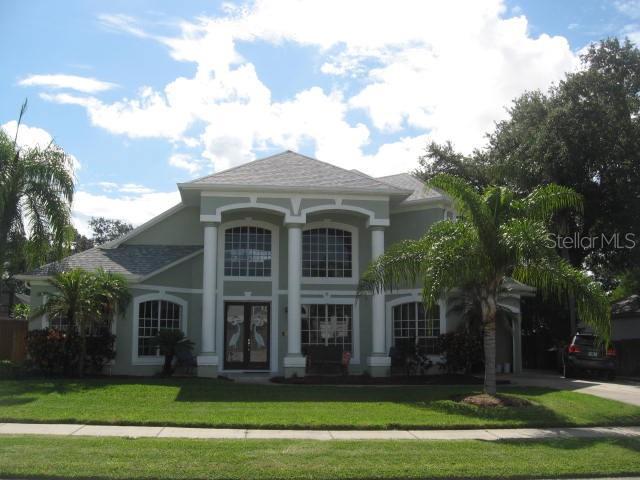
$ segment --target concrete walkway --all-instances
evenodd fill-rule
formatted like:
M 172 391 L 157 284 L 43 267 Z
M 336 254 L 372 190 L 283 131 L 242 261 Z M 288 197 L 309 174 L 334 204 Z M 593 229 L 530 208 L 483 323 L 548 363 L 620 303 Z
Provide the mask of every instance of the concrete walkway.
M 537 429 L 528 428 L 516 429 L 439 430 L 273 430 L 161 427 L 90 425 L 74 424 L 46 424 L 0 423 L 0 435 L 40 435 L 110 437 L 137 438 L 145 437 L 162 438 L 223 439 L 285 439 L 308 440 L 485 440 L 490 441 L 520 439 L 579 438 L 626 437 L 640 437 L 640 426 L 628 427 L 559 428 Z

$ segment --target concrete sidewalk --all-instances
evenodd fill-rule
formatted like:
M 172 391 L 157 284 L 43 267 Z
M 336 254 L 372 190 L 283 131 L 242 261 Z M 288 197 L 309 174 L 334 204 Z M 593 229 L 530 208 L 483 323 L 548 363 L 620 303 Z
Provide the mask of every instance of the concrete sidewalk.
M 640 426 L 627 427 L 558 428 L 536 429 L 530 428 L 508 429 L 444 430 L 273 430 L 161 427 L 93 425 L 71 424 L 46 424 L 0 423 L 0 435 L 46 435 L 139 438 L 143 437 L 162 438 L 225 439 L 269 439 L 330 440 L 485 440 L 490 441 L 520 439 L 579 438 L 626 437 L 640 437 Z

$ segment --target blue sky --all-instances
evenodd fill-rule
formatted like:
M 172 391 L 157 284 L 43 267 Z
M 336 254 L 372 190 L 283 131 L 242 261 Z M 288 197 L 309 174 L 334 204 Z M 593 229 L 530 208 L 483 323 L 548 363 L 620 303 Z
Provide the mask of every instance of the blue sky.
M 377 176 L 412 169 L 426 142 L 452 140 L 458 149 L 468 151 L 483 144 L 483 134 L 505 115 L 504 106 L 526 89 L 545 88 L 578 66 L 578 52 L 590 43 L 610 35 L 640 40 L 640 1 L 499 1 L 407 2 L 262 0 L 257 2 L 88 0 L 59 2 L 22 0 L 0 2 L 0 23 L 5 39 L 1 46 L 4 66 L 0 73 L 0 126 L 11 132 L 22 100 L 28 98 L 29 106 L 20 139 L 23 144 L 46 143 L 51 136 L 76 160 L 77 193 L 73 221 L 84 232 L 90 215 L 105 215 L 139 223 L 180 201 L 174 184 L 290 148 L 348 168 L 355 168 Z

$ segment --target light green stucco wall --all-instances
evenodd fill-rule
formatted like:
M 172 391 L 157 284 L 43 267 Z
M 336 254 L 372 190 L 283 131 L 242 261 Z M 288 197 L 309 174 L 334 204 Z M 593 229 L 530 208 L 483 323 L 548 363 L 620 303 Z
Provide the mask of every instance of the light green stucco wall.
M 134 237 L 124 242 L 127 244 L 150 245 L 203 245 L 203 232 L 199 217 L 199 209 L 196 207 L 185 207 L 167 218 L 143 231 Z
M 176 287 L 190 289 L 201 289 L 203 277 L 203 255 L 201 251 L 193 257 L 178 264 L 173 267 L 146 279 L 142 284 L 149 285 L 157 285 L 167 287 Z
M 385 249 L 400 241 L 410 239 L 420 239 L 433 223 L 443 220 L 444 210 L 441 208 L 430 208 L 426 210 L 416 210 L 392 213 L 390 219 L 391 223 L 385 234 Z

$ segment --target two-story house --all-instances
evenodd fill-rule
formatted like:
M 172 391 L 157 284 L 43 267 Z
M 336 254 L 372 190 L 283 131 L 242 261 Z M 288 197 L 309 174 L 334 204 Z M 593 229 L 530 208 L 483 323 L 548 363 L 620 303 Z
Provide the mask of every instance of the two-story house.
M 159 371 L 162 361 L 152 340 L 159 328 L 180 329 L 196 344 L 198 376 L 210 377 L 222 373 L 259 371 L 288 375 L 305 375 L 305 348 L 314 345 L 336 345 L 351 353 L 350 371 L 366 371 L 375 376 L 390 374 L 389 349 L 400 339 L 415 339 L 428 351 L 435 353 L 435 337 L 457 327 L 461 319 L 447 310 L 447 301 L 442 298 L 439 307 L 427 312 L 422 304 L 420 287 L 356 296 L 359 278 L 368 263 L 396 241 L 419 238 L 432 223 L 455 216 L 451 201 L 407 173 L 377 178 L 288 151 L 178 185 L 182 202 L 117 240 L 69 257 L 20 277 L 31 284 L 31 304 L 40 306 L 50 288 L 46 278 L 57 271 L 78 267 L 91 270 L 99 267 L 124 274 L 131 283 L 132 301 L 126 313 L 114 323 L 117 355 L 111 371 L 118 374 L 149 375 Z M 499 333 L 498 362 L 520 366 L 519 295 L 528 288 L 517 286 L 501 301 L 513 311 L 517 321 Z M 58 325 L 65 320 L 43 318 L 31 321 L 31 329 Z

